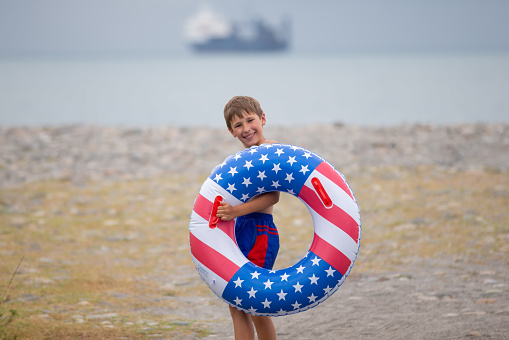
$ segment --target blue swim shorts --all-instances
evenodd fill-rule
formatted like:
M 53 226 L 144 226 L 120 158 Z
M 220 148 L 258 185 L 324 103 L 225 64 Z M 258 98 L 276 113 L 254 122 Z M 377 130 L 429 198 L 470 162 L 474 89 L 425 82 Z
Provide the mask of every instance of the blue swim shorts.
M 252 213 L 237 218 L 235 226 L 235 233 L 238 246 L 246 258 L 256 265 L 268 269 L 272 269 L 274 265 L 279 248 L 279 236 L 271 214 L 259 213 Z

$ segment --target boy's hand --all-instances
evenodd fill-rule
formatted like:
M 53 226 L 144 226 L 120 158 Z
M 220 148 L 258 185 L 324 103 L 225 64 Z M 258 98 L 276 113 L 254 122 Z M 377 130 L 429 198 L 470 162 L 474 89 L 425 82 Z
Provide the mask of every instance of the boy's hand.
M 237 217 L 234 212 L 234 207 L 230 205 L 230 204 L 223 201 L 221 203 L 220 201 L 220 206 L 218 207 L 216 216 L 222 220 L 224 221 L 228 221 L 233 219 Z

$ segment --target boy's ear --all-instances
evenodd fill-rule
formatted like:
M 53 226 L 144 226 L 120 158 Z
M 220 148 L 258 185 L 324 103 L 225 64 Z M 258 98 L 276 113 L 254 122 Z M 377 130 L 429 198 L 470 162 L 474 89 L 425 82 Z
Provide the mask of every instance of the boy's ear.
M 265 113 L 262 113 L 261 122 L 263 127 L 266 123 L 266 120 Z

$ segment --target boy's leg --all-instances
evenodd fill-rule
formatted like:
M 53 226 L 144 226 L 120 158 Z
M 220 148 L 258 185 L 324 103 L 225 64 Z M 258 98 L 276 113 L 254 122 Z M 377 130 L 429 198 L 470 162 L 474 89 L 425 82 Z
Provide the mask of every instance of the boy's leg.
M 276 333 L 274 325 L 271 318 L 267 316 L 256 316 L 252 315 L 252 320 L 255 326 L 258 337 L 259 340 L 276 340 Z
M 236 307 L 229 306 L 229 308 L 233 323 L 235 339 L 238 340 L 254 340 L 254 332 L 253 323 L 251 318 L 251 314 L 246 313 L 237 309 Z M 259 336 L 259 339 L 264 339 Z

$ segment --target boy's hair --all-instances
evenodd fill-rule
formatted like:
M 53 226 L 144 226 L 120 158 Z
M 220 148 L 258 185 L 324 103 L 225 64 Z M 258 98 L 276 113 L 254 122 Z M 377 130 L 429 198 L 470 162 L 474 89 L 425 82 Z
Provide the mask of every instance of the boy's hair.
M 224 116 L 228 129 L 232 130 L 231 124 L 231 120 L 235 117 L 242 118 L 245 113 L 255 113 L 261 120 L 263 112 L 260 106 L 259 102 L 255 99 L 251 97 L 247 96 L 235 96 L 227 103 L 224 109 Z

